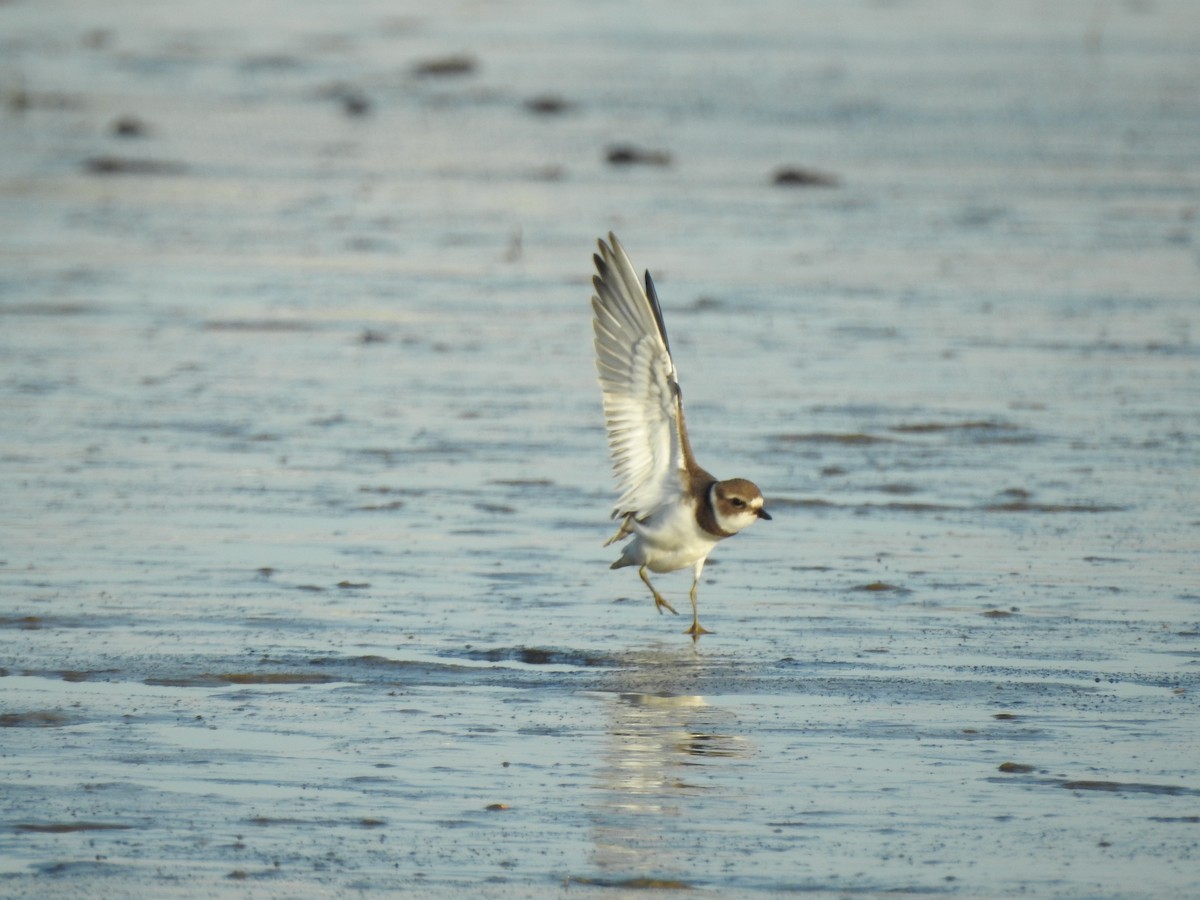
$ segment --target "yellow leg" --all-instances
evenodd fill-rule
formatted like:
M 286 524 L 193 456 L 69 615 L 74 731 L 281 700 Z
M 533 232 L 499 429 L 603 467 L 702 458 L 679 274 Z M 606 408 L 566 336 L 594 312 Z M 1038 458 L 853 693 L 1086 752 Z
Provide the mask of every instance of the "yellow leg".
M 698 579 L 693 582 L 690 594 L 690 598 L 693 611 L 693 621 L 691 626 L 683 632 L 691 635 L 694 641 L 698 639 L 701 634 L 708 634 L 713 633 L 699 624 L 698 617 L 697 591 L 698 583 Z
M 639 569 L 639 575 L 643 581 L 650 590 L 654 598 L 657 610 L 661 614 L 664 607 L 672 613 L 677 614 L 676 610 L 663 598 L 650 582 L 646 573 L 647 565 L 642 565 Z

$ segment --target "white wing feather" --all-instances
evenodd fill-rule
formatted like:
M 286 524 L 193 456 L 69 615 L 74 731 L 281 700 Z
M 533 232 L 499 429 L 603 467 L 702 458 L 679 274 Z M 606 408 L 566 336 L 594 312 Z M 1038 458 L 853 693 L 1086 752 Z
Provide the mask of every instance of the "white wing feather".
M 622 246 L 610 232 L 611 247 L 600 241 L 593 295 L 595 346 L 611 455 L 620 495 L 613 513 L 614 517 L 632 514 L 640 520 L 679 496 L 686 477 L 680 425 L 682 413 L 677 375 L 661 323 L 661 319 Z

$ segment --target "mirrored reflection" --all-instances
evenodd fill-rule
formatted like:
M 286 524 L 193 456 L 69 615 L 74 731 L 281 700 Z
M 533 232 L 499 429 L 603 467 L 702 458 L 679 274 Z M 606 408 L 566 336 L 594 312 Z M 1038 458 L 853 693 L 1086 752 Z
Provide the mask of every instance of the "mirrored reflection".
M 600 876 L 617 882 L 632 879 L 656 879 L 686 882 L 697 852 L 706 843 L 701 836 L 705 821 L 721 814 L 730 763 L 751 756 L 751 743 L 737 732 L 737 717 L 730 711 L 710 705 L 703 696 L 617 692 L 597 695 L 606 708 L 608 734 L 603 758 L 597 768 L 599 793 L 593 814 L 593 862 Z

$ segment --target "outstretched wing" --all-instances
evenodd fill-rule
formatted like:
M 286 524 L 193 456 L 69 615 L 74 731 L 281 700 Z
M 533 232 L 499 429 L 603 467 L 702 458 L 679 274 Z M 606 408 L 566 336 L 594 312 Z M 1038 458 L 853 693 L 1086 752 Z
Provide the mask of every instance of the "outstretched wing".
M 597 274 L 592 278 L 596 293 L 593 297 L 595 345 L 609 444 L 620 495 L 613 512 L 614 517 L 631 514 L 640 519 L 677 497 L 686 484 L 690 456 L 683 417 L 681 395 L 660 308 L 648 271 L 644 289 L 625 251 L 614 235 L 609 233 L 609 244 L 599 240 L 599 253 L 594 256 Z

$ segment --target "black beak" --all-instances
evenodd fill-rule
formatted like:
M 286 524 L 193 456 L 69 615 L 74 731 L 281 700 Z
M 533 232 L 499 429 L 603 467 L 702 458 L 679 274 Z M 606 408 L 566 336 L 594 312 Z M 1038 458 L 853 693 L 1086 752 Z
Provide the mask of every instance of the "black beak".
M 771 520 L 772 516 L 763 508 L 760 507 L 757 511 L 758 518 L 766 520 Z

